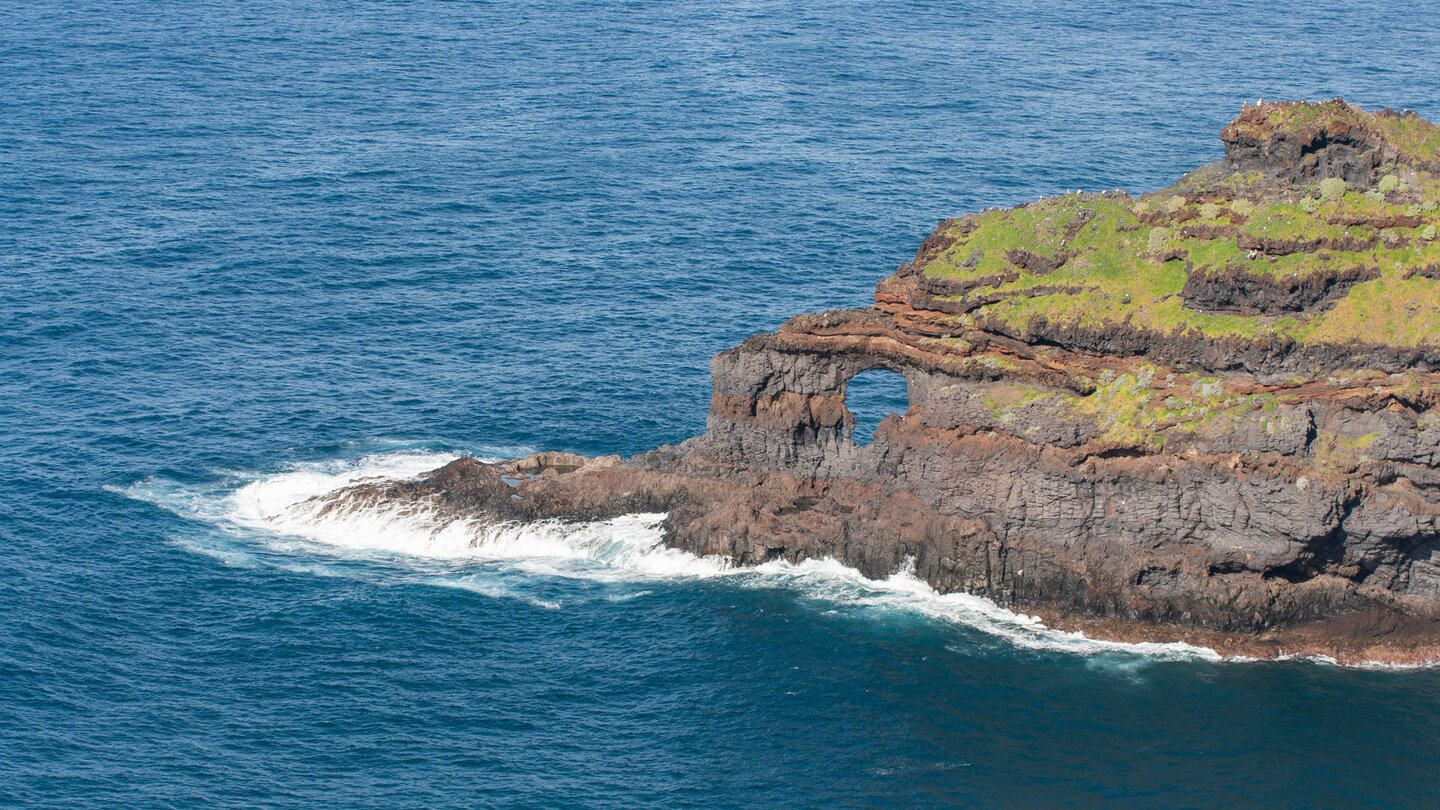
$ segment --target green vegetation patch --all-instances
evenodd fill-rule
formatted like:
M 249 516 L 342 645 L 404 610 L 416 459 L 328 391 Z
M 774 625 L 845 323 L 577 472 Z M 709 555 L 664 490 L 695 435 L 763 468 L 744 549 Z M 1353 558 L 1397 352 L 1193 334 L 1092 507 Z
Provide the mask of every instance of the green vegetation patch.
M 1440 216 L 1437 206 L 1375 200 L 1353 189 L 1328 202 L 1319 202 L 1319 188 L 1299 189 L 1288 198 L 1209 198 L 1202 202 L 1162 191 L 1138 201 L 1122 193 L 1064 195 L 1006 210 L 992 210 L 947 223 L 941 233 L 949 245 L 918 268 L 929 277 L 974 283 L 969 292 L 941 298 L 959 304 L 974 303 L 963 323 L 982 322 L 1022 332 L 1039 318 L 1054 326 L 1102 329 L 1119 326 L 1168 334 L 1193 333 L 1214 338 L 1284 336 L 1302 343 L 1377 342 L 1411 346 L 1440 343 L 1440 294 L 1436 282 L 1415 270 L 1440 276 L 1440 241 L 1434 237 Z M 1202 310 L 1187 305 L 1182 293 L 1191 274 L 1245 273 L 1285 287 L 1322 272 L 1349 278 L 1359 268 L 1382 277 L 1355 285 L 1348 293 L 1305 312 L 1246 315 Z M 1426 177 L 1418 190 L 1440 198 L 1440 186 Z M 1316 202 L 1313 212 L 1300 202 L 1306 196 Z
M 1310 447 L 1314 464 L 1320 469 L 1341 472 L 1349 472 L 1362 463 L 1371 460 L 1366 451 L 1375 440 L 1379 437 L 1379 433 L 1371 433 L 1357 437 L 1348 437 L 1338 433 L 1321 429 L 1316 431 L 1316 436 Z
M 1279 400 L 1276 395 L 1268 392 L 1240 393 L 1233 391 L 1219 378 L 1172 374 L 1150 363 L 1143 363 L 1133 369 L 1121 372 L 1105 370 L 1090 382 L 1095 387 L 1090 395 L 1052 394 L 1054 406 L 1068 415 L 1093 421 L 1101 431 L 1097 439 L 1103 443 L 1159 451 L 1170 436 L 1183 445 L 1194 433 L 1214 434 L 1231 430 L 1255 419 L 1267 420 L 1278 429 L 1281 418 L 1275 415 Z M 1006 398 L 1018 397 L 1016 393 L 1005 393 Z
M 1131 199 L 1127 196 L 1076 195 L 1050 198 L 1008 210 L 996 209 L 972 215 L 951 223 L 941 235 L 956 239 L 951 247 L 925 266 L 925 273 L 935 276 L 979 278 L 1025 271 L 1011 260 L 1009 252 L 1024 249 L 1044 259 L 1053 260 L 1115 244 L 1117 227 L 1136 228 L 1140 222 L 1128 209 Z

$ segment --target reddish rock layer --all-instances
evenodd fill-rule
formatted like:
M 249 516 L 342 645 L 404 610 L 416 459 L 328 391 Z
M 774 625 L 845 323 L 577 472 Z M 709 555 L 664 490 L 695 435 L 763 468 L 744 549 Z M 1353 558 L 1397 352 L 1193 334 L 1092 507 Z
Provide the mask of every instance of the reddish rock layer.
M 624 460 L 547 453 L 495 466 L 464 458 L 417 480 L 361 484 L 326 498 L 328 510 L 399 504 L 433 509 L 441 518 L 485 521 L 592 520 L 639 512 L 664 512 L 666 542 L 699 555 L 728 555 L 738 564 L 832 556 L 876 579 L 906 567 L 941 592 L 965 591 L 1097 636 L 1134 641 L 1191 641 L 1228 653 L 1268 657 L 1290 653 L 1409 663 L 1440 658 L 1440 373 L 1436 350 L 1372 344 L 1307 346 L 1273 336 L 1215 339 L 1192 333 L 1156 334 L 1123 322 L 1089 330 L 1033 320 L 1022 328 L 969 317 L 1014 277 L 934 278 L 918 269 L 954 244 L 964 220 L 943 223 L 909 263 L 877 286 L 874 308 L 800 316 L 712 359 L 713 393 L 705 435 Z M 1316 175 L 1373 178 L 1375 167 L 1400 158 L 1368 129 L 1334 125 L 1266 131 L 1267 111 L 1252 107 L 1224 135 L 1233 168 L 1299 182 Z M 1295 280 L 1196 270 L 1181 294 L 1196 308 L 1272 314 L 1313 310 L 1374 274 L 1372 267 L 1344 267 Z M 868 369 L 890 369 L 906 378 L 909 410 L 885 418 L 869 445 L 856 443 L 845 393 L 850 379 Z M 1073 258 L 1027 251 L 1006 254 L 1016 274 L 1048 275 Z M 1264 255 L 1325 247 L 1272 241 L 1249 245 Z M 1043 284 L 1022 294 L 1049 295 Z

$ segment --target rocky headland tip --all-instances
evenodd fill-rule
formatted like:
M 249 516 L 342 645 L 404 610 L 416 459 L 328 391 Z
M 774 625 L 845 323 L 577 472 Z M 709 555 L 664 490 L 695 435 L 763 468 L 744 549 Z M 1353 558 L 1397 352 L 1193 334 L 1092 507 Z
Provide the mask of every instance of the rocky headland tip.
M 626 459 L 547 453 L 493 465 L 465 457 L 416 480 L 367 482 L 323 497 L 329 510 L 406 503 L 465 521 L 595 520 L 642 512 L 666 512 L 666 542 L 699 555 L 727 555 L 739 565 L 830 556 L 879 579 L 906 565 L 939 592 L 964 591 L 1095 636 L 1127 641 L 1185 641 L 1244 656 L 1323 655 L 1345 662 L 1415 663 L 1440 659 L 1440 128 L 1410 113 L 1365 112 L 1338 99 L 1322 103 L 1269 103 L 1249 106 L 1221 132 L 1226 157 L 1150 194 L 1071 194 L 941 222 L 911 260 L 877 285 L 873 307 L 799 316 L 712 359 L 713 394 L 705 434 Z M 904 375 L 910 407 L 883 420 L 870 443 L 856 442 L 846 383 L 870 368 Z

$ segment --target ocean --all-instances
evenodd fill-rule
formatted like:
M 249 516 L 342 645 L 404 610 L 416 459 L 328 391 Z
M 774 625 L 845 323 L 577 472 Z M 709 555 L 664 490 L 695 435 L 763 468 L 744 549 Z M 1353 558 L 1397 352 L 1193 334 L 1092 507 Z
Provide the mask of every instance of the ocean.
M 1440 9 L 1389 3 L 503 2 L 33 2 L 0 7 L 0 806 L 85 808 L 295 807 L 742 808 L 1133 806 L 1431 806 L 1440 784 L 1440 671 L 1347 668 L 1316 660 L 1235 661 L 1186 645 L 1120 646 L 1060 633 L 966 595 L 938 596 L 905 572 L 877 582 L 825 560 L 745 569 L 661 548 L 653 514 L 582 527 L 539 525 L 473 535 L 379 512 L 336 523 L 292 505 L 367 475 L 417 473 L 465 453 L 498 460 L 541 449 L 633 454 L 704 430 L 711 355 L 799 313 L 868 305 L 875 283 L 908 258 L 939 219 L 1076 189 L 1150 191 L 1221 155 L 1218 129 L 1255 99 L 1331 98 L 1440 116 Z

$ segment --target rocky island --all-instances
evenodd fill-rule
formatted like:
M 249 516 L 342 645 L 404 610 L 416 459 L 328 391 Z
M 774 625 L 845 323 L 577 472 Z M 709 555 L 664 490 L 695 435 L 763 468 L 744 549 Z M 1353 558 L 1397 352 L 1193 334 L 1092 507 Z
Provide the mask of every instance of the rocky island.
M 964 591 L 1097 637 L 1134 641 L 1187 641 L 1237 655 L 1315 654 L 1350 662 L 1416 663 L 1440 659 L 1440 128 L 1410 113 L 1368 112 L 1340 101 L 1251 105 L 1221 132 L 1226 157 L 1153 194 L 1077 193 L 943 221 L 907 263 L 877 285 L 873 308 L 801 315 L 712 359 L 713 394 L 705 434 L 626 459 L 544 453 L 495 465 L 465 457 L 415 480 L 364 482 L 324 497 L 324 511 L 400 505 L 466 521 L 598 520 L 636 512 L 665 512 L 665 542 L 699 555 L 725 555 L 738 564 L 831 556 L 878 579 L 907 566 L 940 592 Z M 910 407 L 883 420 L 869 444 L 855 441 L 846 383 L 869 368 L 903 374 Z

